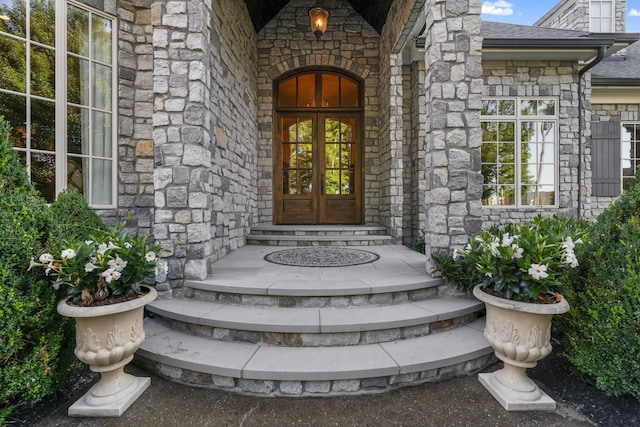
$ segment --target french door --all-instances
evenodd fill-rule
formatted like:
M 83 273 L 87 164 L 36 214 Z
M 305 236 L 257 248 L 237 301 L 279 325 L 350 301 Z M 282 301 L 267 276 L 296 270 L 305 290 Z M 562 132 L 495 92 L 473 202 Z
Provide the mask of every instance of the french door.
M 358 114 L 346 113 L 315 112 L 313 113 L 283 113 L 278 115 L 278 134 L 276 174 L 276 223 L 287 224 L 353 224 L 362 222 L 361 156 L 360 120 Z

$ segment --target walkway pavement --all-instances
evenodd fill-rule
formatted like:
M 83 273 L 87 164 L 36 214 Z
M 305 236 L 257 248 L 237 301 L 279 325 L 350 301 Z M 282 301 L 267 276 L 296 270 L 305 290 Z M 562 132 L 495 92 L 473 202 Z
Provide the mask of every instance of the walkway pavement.
M 66 415 L 68 408 L 84 391 L 61 407 L 41 423 L 40 427 L 53 426 L 150 426 L 154 427 L 173 426 L 231 426 L 235 427 L 272 426 L 375 426 L 440 427 L 457 426 L 482 427 L 486 426 L 501 427 L 527 426 L 562 427 L 592 426 L 590 422 L 578 412 L 578 405 L 559 402 L 555 411 L 539 412 L 506 412 L 478 382 L 476 375 L 401 389 L 382 394 L 344 397 L 304 398 L 266 398 L 234 395 L 226 392 L 183 386 L 149 374 L 134 366 L 126 369 L 136 376 L 152 376 L 151 387 L 119 418 L 71 418 Z M 558 398 L 549 390 L 545 390 L 553 397 Z M 490 370 L 499 367 L 495 364 Z

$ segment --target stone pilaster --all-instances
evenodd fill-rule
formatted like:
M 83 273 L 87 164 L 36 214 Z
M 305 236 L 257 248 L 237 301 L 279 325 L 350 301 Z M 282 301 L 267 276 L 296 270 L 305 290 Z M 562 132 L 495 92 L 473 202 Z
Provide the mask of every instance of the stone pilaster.
M 482 80 L 480 20 L 481 0 L 428 0 L 425 7 L 427 31 L 426 48 L 426 92 L 427 114 L 426 163 L 427 172 L 426 181 L 425 209 L 427 217 L 426 250 L 428 254 L 441 251 L 448 251 L 465 243 L 468 235 L 478 232 L 481 227 L 481 206 L 482 184 L 480 147 L 482 143 L 479 115 L 481 107 Z M 426 267 L 429 273 L 434 267 L 429 256 Z

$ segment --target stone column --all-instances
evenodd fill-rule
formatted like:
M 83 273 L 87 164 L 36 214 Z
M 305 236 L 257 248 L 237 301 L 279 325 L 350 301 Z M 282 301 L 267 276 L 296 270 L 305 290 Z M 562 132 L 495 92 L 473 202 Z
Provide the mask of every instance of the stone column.
M 482 78 L 480 20 L 481 0 L 428 0 L 425 7 L 427 31 L 425 62 L 426 68 L 427 135 L 426 142 L 426 183 L 425 208 L 427 217 L 426 254 L 443 251 L 449 251 L 464 244 L 468 235 L 478 232 L 481 227 L 481 206 L 482 184 L 480 147 L 482 143 L 479 115 L 481 107 Z M 434 270 L 431 258 L 427 257 L 427 272 Z
M 166 279 L 156 284 L 161 297 L 182 297 L 182 286 L 185 279 L 205 279 L 208 274 L 208 265 L 212 250 L 211 215 L 211 152 L 210 121 L 207 112 L 208 86 L 209 38 L 210 2 L 205 0 L 158 2 L 152 5 L 154 63 L 153 81 L 154 101 L 153 125 L 154 153 L 155 218 L 154 238 L 169 251 L 162 256 L 168 257 L 168 271 Z

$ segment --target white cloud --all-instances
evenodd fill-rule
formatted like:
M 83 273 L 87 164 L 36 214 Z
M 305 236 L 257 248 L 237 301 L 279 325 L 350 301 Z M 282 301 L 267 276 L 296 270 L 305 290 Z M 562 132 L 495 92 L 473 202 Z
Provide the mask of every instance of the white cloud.
M 640 10 L 632 8 L 629 12 L 629 16 L 638 17 L 640 17 Z
M 504 16 L 508 16 L 513 14 L 512 3 L 503 0 L 499 0 L 494 2 L 487 1 L 482 3 L 482 14 L 495 15 Z

